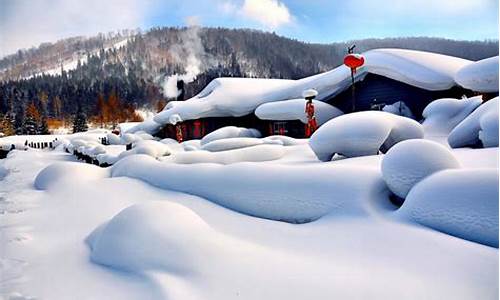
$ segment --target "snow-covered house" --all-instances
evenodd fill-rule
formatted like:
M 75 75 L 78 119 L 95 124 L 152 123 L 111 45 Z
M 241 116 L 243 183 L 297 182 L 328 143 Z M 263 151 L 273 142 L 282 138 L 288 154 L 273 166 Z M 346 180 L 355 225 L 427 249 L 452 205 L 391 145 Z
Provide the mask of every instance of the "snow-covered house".
M 263 135 L 284 134 L 296 137 L 302 137 L 306 120 L 302 104 L 302 91 L 313 88 L 318 91 L 316 110 L 320 124 L 342 113 L 352 112 L 351 80 L 350 69 L 342 65 L 330 71 L 298 80 L 263 79 L 243 78 L 218 78 L 209 83 L 199 94 L 185 101 L 172 101 L 159 114 L 131 129 L 132 132 L 141 130 L 164 137 L 175 137 L 175 123 L 180 122 L 185 139 L 200 138 L 216 129 L 229 125 L 259 129 Z M 434 99 L 448 97 L 459 98 L 464 95 L 479 93 L 498 94 L 498 70 L 498 57 L 483 61 L 475 62 L 455 57 L 420 51 L 397 49 L 377 49 L 364 52 L 365 64 L 355 73 L 356 89 L 356 101 L 354 111 L 378 109 L 386 105 L 398 102 L 404 103 L 416 118 L 420 118 L 423 108 Z

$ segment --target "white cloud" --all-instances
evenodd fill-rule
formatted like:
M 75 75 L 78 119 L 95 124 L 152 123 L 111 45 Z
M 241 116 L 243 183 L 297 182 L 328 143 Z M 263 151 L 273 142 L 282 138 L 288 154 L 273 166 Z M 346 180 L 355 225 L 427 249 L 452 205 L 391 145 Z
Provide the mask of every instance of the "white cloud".
M 2 39 L 0 47 L 0 57 L 13 52 L 20 48 L 25 48 L 36 46 L 42 42 L 55 41 L 62 38 L 78 35 L 93 35 L 99 32 L 105 32 L 122 29 L 134 29 L 143 25 L 149 11 L 156 0 L 82 0 L 39 0 L 35 1 L 27 0 L 0 0 L 0 35 Z
M 293 21 L 293 16 L 286 5 L 279 0 L 244 0 L 243 3 L 237 3 L 231 0 L 227 0 L 220 3 L 219 8 L 224 13 L 242 17 L 257 22 L 265 27 L 269 29 L 275 29 L 281 26 L 289 24 Z

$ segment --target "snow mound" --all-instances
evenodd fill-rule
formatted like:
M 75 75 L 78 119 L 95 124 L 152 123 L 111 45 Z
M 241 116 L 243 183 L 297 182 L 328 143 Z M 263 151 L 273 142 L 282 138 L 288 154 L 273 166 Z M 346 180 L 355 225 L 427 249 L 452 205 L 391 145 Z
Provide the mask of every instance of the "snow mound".
M 184 152 L 177 153 L 161 160 L 167 162 L 172 162 L 180 164 L 208 163 L 227 164 L 231 164 L 241 162 L 259 162 L 276 160 L 282 158 L 286 153 L 285 149 L 280 145 L 266 145 L 265 144 L 230 150 L 226 149 L 220 152 L 200 151 L 193 150 Z M 217 140 L 206 145 L 218 142 Z M 227 140 L 219 140 L 223 142 Z
M 499 114 L 498 110 L 494 110 L 487 113 L 480 119 L 480 126 L 479 137 L 484 147 L 499 147 Z
M 434 100 L 426 106 L 422 114 L 424 118 L 424 122 L 422 123 L 425 132 L 434 135 L 448 135 L 451 130 L 455 127 L 478 107 L 482 104 L 483 101 L 481 96 L 461 99 L 445 98 Z
M 167 145 L 161 142 L 152 140 L 141 140 L 134 143 L 134 147 L 130 150 L 120 153 L 119 160 L 127 156 L 135 154 L 144 154 L 154 158 L 158 158 L 164 156 L 170 155 L 172 153 L 171 148 Z
M 446 170 L 430 176 L 419 183 L 411 190 L 399 212 L 403 216 L 423 225 L 457 237 L 480 243 L 494 247 L 498 247 L 499 225 L 498 221 L 499 217 L 498 213 L 499 207 L 498 170 L 492 169 L 459 169 L 457 170 Z
M 198 140 L 197 139 L 193 140 L 183 141 L 181 144 L 185 152 L 186 151 L 195 151 L 200 149 L 201 147 L 201 140 Z
M 208 134 L 202 138 L 200 144 L 202 146 L 213 141 L 230 138 L 245 137 L 250 137 L 257 138 L 261 137 L 261 133 L 256 129 L 250 128 L 251 129 L 240 127 L 228 126 L 216 130 Z
M 475 91 L 486 93 L 499 92 L 499 57 L 497 56 L 478 61 L 467 65 L 458 71 L 454 78 L 456 82 L 465 88 Z
M 344 214 L 348 212 L 355 213 L 362 213 L 368 204 L 366 199 L 383 192 L 386 188 L 377 169 L 348 166 L 337 166 L 333 167 L 328 164 L 290 165 L 251 163 L 239 163 L 226 165 L 208 164 L 184 165 L 160 162 L 143 155 L 134 155 L 121 160 L 111 167 L 113 177 L 125 176 L 142 180 L 160 188 L 177 191 L 199 196 L 230 209 L 252 216 L 295 223 L 309 222 L 330 213 Z M 245 148 L 233 151 L 247 150 L 251 148 Z
M 178 274 L 195 273 L 197 261 L 203 259 L 205 252 L 212 242 L 210 238 L 213 232 L 207 223 L 191 210 L 179 204 L 164 201 L 133 205 L 123 210 L 106 223 L 97 228 L 86 240 L 91 249 L 91 260 L 96 263 L 123 270 L 132 271 L 155 270 L 161 269 Z
M 266 103 L 261 105 L 255 110 L 255 114 L 259 119 L 268 120 L 299 120 L 305 124 L 307 124 L 308 120 L 305 111 L 305 107 L 306 101 L 303 99 L 292 99 L 290 100 Z M 329 120 L 334 118 L 343 114 L 342 111 L 331 105 L 321 101 L 313 100 L 315 107 L 316 117 L 318 125 L 322 125 Z
M 482 135 L 486 139 L 489 146 L 498 146 L 498 136 L 497 138 L 496 145 L 494 139 L 490 140 L 485 137 L 493 137 L 494 135 L 498 135 L 498 127 L 492 126 L 486 126 L 491 124 L 489 120 L 491 120 L 498 116 L 499 102 L 499 98 L 497 97 L 486 102 L 480 106 L 465 119 L 454 128 L 450 133 L 448 137 L 448 143 L 452 148 L 456 148 L 476 145 L 480 142 L 479 133 L 481 130 L 481 122 L 482 118 L 486 118 L 488 120 L 483 121 L 485 125 Z M 493 132 L 488 132 L 488 130 L 493 130 Z
M 394 144 L 407 139 L 416 139 L 423 138 L 423 130 L 421 125 L 416 121 L 389 113 L 377 111 L 367 111 L 343 115 L 329 121 L 319 128 L 311 137 L 309 143 L 318 158 L 323 161 L 330 161 L 334 154 L 339 154 L 348 157 L 353 157 L 377 154 L 379 150 L 386 150 L 391 148 Z
M 269 136 L 262 139 L 264 141 L 267 143 L 267 141 L 279 141 L 282 145 L 287 146 L 299 145 L 305 143 L 307 143 L 307 140 L 305 140 L 301 141 L 291 137 L 280 135 L 272 135 L 274 136 Z
M 101 179 L 109 176 L 108 170 L 93 165 L 74 162 L 57 162 L 48 166 L 38 173 L 35 179 L 34 184 L 35 188 L 41 190 L 45 190 L 54 185 L 62 185 L 67 184 L 71 185 L 75 181 L 89 181 Z
M 205 144 L 201 146 L 201 150 L 204 150 L 212 152 L 231 150 L 260 145 L 264 144 L 263 140 L 256 138 L 243 138 L 237 137 L 239 138 L 233 138 L 221 139 L 210 142 Z
M 445 147 L 435 142 L 421 139 L 415 139 L 400 142 L 390 149 L 383 158 L 381 168 L 383 178 L 390 190 L 396 195 L 402 198 L 405 198 L 414 185 L 430 175 L 441 170 L 460 167 L 458 160 L 454 157 L 453 153 Z

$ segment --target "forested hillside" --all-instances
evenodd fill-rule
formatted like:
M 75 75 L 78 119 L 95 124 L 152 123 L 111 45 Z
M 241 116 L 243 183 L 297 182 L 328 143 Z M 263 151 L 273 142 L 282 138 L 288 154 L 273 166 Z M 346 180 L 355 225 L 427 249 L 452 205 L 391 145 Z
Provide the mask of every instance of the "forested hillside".
M 354 43 L 358 52 L 381 47 L 393 47 L 431 51 L 475 60 L 498 55 L 498 41 L 457 41 L 433 38 L 406 38 L 372 39 L 330 44 L 310 44 L 255 30 L 192 27 L 188 28 L 155 28 L 147 32 L 129 31 L 86 38 L 76 37 L 26 50 L 21 50 L 0 60 L 0 112 L 3 117 L 3 123 L 12 123 L 19 134 L 25 132 L 26 114 L 32 115 L 36 107 L 39 122 L 43 118 L 56 122 L 71 117 L 80 107 L 86 114 L 102 121 L 107 117 L 102 110 L 109 115 L 108 103 L 113 102 L 114 114 L 123 116 L 114 122 L 138 118 L 132 113 L 135 108 L 147 107 L 153 110 L 178 94 L 175 82 L 181 78 L 185 83 L 185 99 L 199 92 L 211 79 L 222 76 L 290 78 L 296 79 L 329 70 L 341 64 L 347 46 Z

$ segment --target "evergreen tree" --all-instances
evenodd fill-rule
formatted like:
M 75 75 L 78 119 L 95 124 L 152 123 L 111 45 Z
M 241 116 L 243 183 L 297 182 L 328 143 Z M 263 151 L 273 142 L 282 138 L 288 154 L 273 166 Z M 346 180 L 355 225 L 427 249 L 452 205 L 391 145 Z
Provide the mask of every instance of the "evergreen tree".
M 50 134 L 47 120 L 47 116 L 44 114 L 42 114 L 38 128 L 38 134 L 45 135 L 46 135 Z
M 38 110 L 33 102 L 31 102 L 28 106 L 26 110 L 26 116 L 24 124 L 24 133 L 28 135 L 34 135 L 39 134 L 38 129 L 38 125 L 40 118 L 40 114 Z
M 15 134 L 18 135 L 23 135 L 24 133 L 25 113 L 24 105 L 21 103 L 18 107 L 17 105 L 14 122 Z
M 86 115 L 83 110 L 80 104 L 78 107 L 78 109 L 74 119 L 73 126 L 73 133 L 82 132 L 83 132 L 88 130 L 87 119 Z

